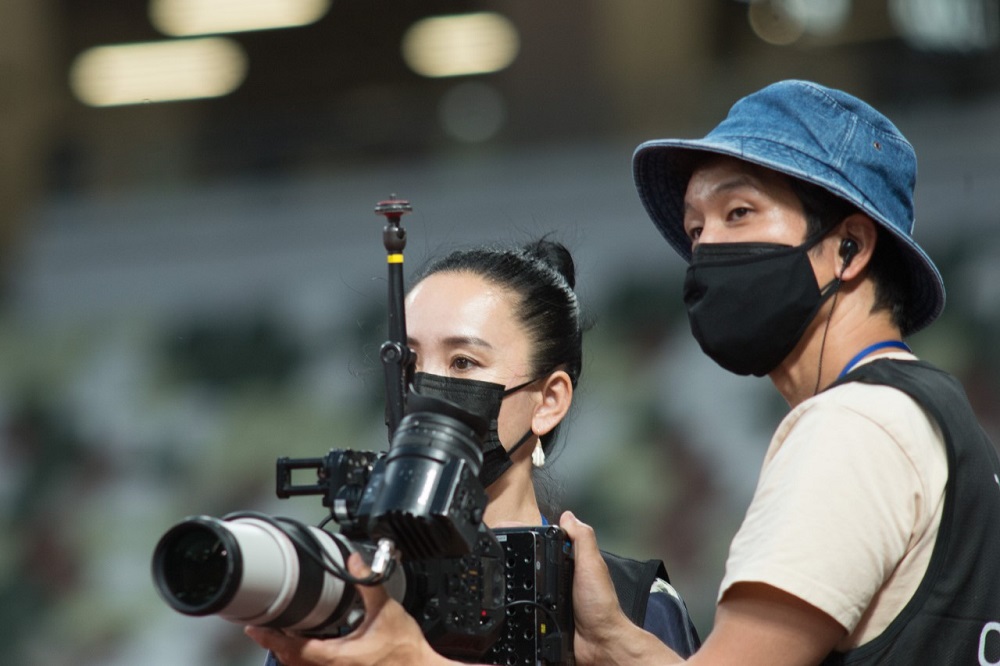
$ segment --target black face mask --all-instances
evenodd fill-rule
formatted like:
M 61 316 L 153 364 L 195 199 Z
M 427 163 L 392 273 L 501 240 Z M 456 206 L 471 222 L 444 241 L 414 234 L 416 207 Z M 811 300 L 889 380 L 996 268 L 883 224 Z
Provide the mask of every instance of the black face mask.
M 806 252 L 823 238 L 819 235 L 796 247 L 767 243 L 733 243 L 701 244 L 696 246 L 685 279 L 683 297 L 693 334 L 705 353 L 724 368 L 737 374 L 763 376 L 774 370 L 794 348 L 822 305 L 839 287 L 841 280 L 835 279 L 820 290 Z
M 418 372 L 414 374 L 412 388 L 418 394 L 447 400 L 467 411 L 486 420 L 489 424 L 489 429 L 483 444 L 483 465 L 479 475 L 480 481 L 484 487 L 491 486 L 512 464 L 511 455 L 532 437 L 533 432 L 529 429 L 520 440 L 506 451 L 498 436 L 498 417 L 503 399 L 507 396 L 533 383 L 534 379 L 509 389 L 500 384 L 482 381 L 433 375 L 426 373 Z

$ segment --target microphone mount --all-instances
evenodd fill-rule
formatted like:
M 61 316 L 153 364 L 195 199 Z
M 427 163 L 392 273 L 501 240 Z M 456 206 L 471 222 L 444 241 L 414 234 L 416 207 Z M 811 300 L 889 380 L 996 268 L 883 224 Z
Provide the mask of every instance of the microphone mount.
M 386 406 L 386 423 L 390 443 L 397 427 L 403 416 L 406 394 L 411 377 L 414 358 L 412 350 L 407 345 L 405 318 L 403 275 L 403 254 L 406 244 L 406 231 L 401 225 L 401 217 L 412 210 L 410 202 L 391 193 L 389 199 L 378 202 L 373 211 L 386 218 L 386 223 L 383 229 L 383 242 L 387 255 L 388 280 L 387 309 L 387 319 L 388 337 L 381 347 L 380 354 L 385 376 Z

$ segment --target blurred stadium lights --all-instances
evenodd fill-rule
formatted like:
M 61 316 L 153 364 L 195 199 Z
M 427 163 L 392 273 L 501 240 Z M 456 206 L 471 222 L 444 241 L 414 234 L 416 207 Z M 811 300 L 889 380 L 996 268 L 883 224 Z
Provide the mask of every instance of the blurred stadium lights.
M 83 51 L 75 60 L 70 69 L 70 85 L 77 98 L 87 105 L 99 107 L 217 97 L 230 93 L 244 81 L 247 69 L 247 57 L 241 46 L 230 39 L 214 37 L 100 46 Z
M 792 44 L 798 41 L 804 33 L 804 27 L 779 4 L 775 2 L 754 2 L 749 5 L 747 18 L 750 26 L 754 33 L 763 41 L 776 46 L 784 46 Z
M 780 0 L 788 15 L 801 24 L 805 33 L 815 36 L 825 36 L 833 34 L 843 29 L 850 15 L 852 6 L 851 0 Z
M 151 0 L 149 6 L 149 18 L 153 25 L 164 34 L 177 37 L 262 30 L 304 26 L 316 22 L 328 12 L 331 4 L 330 0 Z
M 518 31 L 511 21 L 499 14 L 491 12 L 430 17 L 417 21 L 404 34 L 401 47 L 404 60 L 411 69 L 422 76 L 436 78 L 490 73 L 505 69 L 516 59 L 520 45 Z
M 885 0 L 895 33 L 907 41 L 912 47 L 923 50 L 969 52 L 995 49 L 1000 43 L 1000 3 L 996 0 Z M 861 1 L 868 2 L 872 0 L 735 0 L 748 6 L 748 21 L 755 34 L 765 42 L 780 46 L 793 44 L 807 37 L 821 38 L 822 43 L 829 43 L 828 37 L 840 42 L 838 36 L 848 24 L 854 5 Z M 839 35 L 845 39 L 855 39 L 850 36 Z
M 926 50 L 971 52 L 995 49 L 1000 41 L 1000 4 L 995 0 L 889 0 L 890 15 L 898 31 L 916 48 Z
M 835 34 L 843 29 L 850 15 L 852 6 L 851 0 L 769 0 L 749 3 L 748 20 L 753 31 L 762 40 L 775 45 L 786 45 L 794 43 L 804 36 L 819 37 L 827 37 Z

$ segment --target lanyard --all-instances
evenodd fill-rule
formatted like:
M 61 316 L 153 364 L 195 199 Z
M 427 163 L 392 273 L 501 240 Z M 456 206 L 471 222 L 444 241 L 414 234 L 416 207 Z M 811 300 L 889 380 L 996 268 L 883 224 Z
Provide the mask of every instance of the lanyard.
M 902 341 L 894 340 L 887 340 L 875 343 L 865 348 L 848 361 L 848 362 L 838 376 L 838 380 L 845 376 L 853 367 L 858 362 L 875 351 L 886 348 L 898 348 L 906 351 L 912 353 L 911 349 Z

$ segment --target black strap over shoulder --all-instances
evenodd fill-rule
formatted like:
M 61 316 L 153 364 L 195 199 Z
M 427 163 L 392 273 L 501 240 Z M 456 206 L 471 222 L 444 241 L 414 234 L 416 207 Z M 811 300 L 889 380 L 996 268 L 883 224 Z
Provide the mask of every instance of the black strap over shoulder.
M 664 563 L 660 560 L 640 561 L 601 551 L 616 590 L 620 606 L 630 621 L 651 633 L 682 657 L 687 658 L 694 654 L 701 645 L 699 636 L 683 601 L 669 585 L 657 589 L 657 595 L 651 592 L 657 579 L 669 584 L 669 579 Z
M 1000 561 L 1000 463 L 995 447 L 979 423 L 958 379 L 922 361 L 876 359 L 853 370 L 834 385 L 854 381 L 891 387 L 909 395 L 940 428 L 948 459 L 948 476 L 941 519 L 930 562 L 916 592 L 881 635 L 846 653 L 832 653 L 822 662 L 826 665 L 878 666 L 924 664 L 974 664 L 995 664 L 1000 664 L 1000 581 L 996 563 Z
M 669 582 L 669 579 L 664 564 L 661 560 L 640 561 L 607 552 L 600 551 L 607 565 L 618 596 L 621 608 L 633 623 L 642 628 L 644 622 L 650 590 L 656 578 Z

